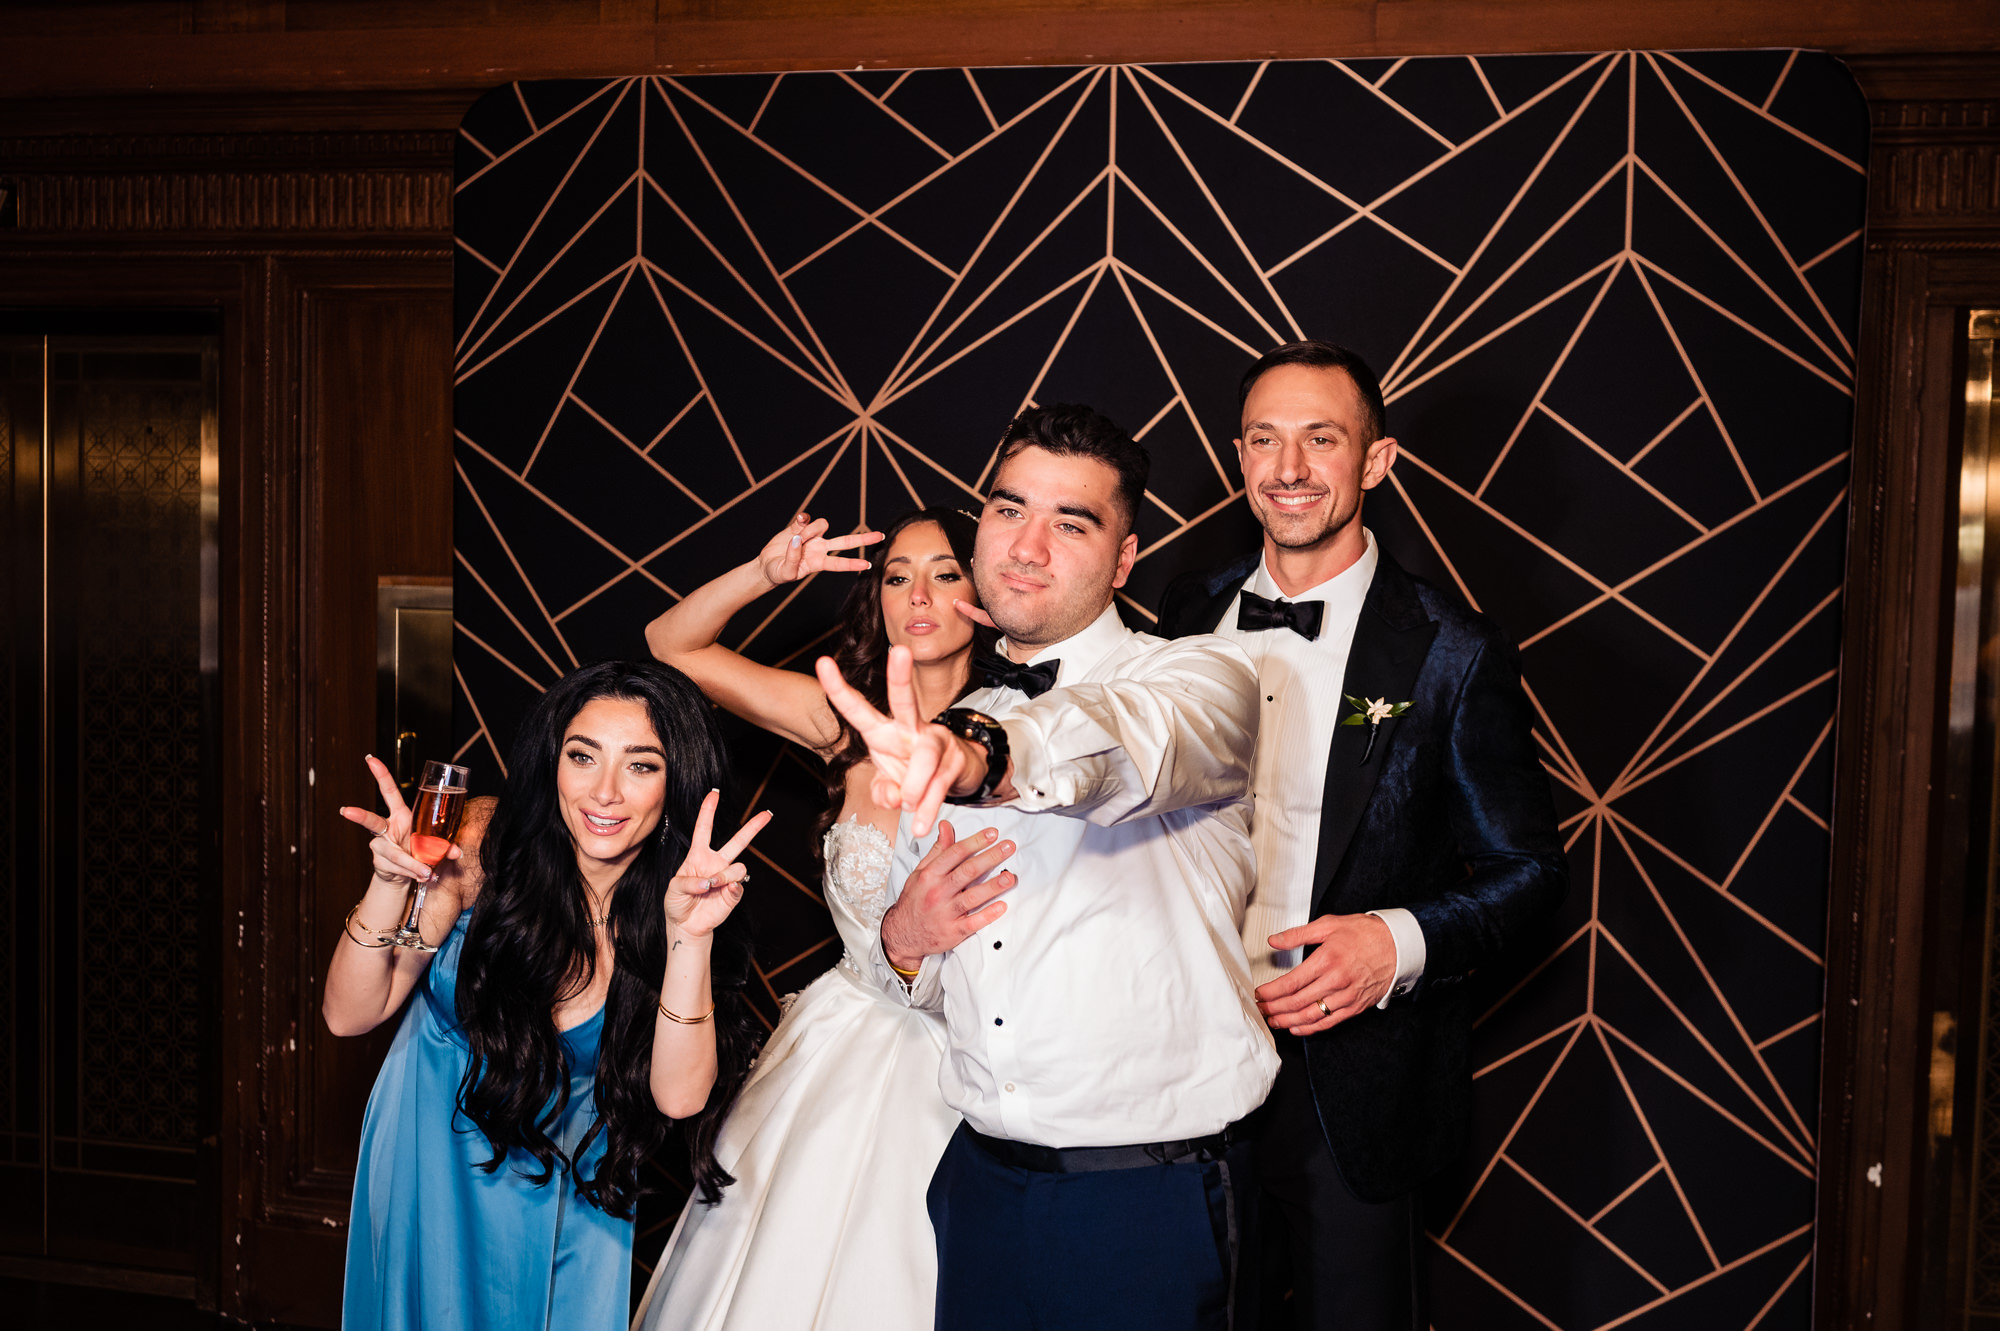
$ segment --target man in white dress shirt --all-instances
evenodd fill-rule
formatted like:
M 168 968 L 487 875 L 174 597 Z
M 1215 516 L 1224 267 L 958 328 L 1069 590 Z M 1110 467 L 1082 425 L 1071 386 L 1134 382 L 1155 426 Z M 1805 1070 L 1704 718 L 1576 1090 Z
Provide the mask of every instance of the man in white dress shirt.
M 1567 872 L 1546 777 L 1538 765 L 1514 655 L 1497 630 L 1455 598 L 1403 572 L 1360 521 L 1364 494 L 1385 479 L 1397 455 L 1376 376 L 1357 355 L 1326 342 L 1298 342 L 1270 351 L 1243 376 L 1238 454 L 1249 503 L 1266 535 L 1259 551 L 1217 571 L 1177 578 L 1161 602 L 1161 635 L 1222 633 L 1253 656 L 1262 721 L 1254 764 L 1253 838 L 1260 870 L 1242 931 L 1261 1007 L 1277 1033 L 1283 1068 L 1254 1129 L 1261 1196 L 1250 1218 L 1262 1259 L 1262 1331 L 1283 1327 L 1367 1331 L 1424 1327 L 1418 1188 L 1459 1150 L 1470 1089 L 1462 977 L 1562 899 Z
M 903 893 L 883 921 L 879 979 L 893 994 L 945 1012 L 949 1037 L 941 1090 L 966 1121 L 940 1161 L 928 1197 L 939 1250 L 937 1325 L 955 1330 L 1080 1327 L 1225 1328 L 1232 1302 L 1242 1148 L 1231 1130 L 1265 1099 L 1278 1066 L 1239 937 L 1255 867 L 1248 795 L 1257 716 L 1254 672 L 1242 650 L 1214 636 L 1169 643 L 1125 629 L 1112 603 L 1137 554 L 1132 520 L 1145 491 L 1147 456 L 1120 428 L 1084 407 L 1030 409 L 1009 426 L 979 528 L 972 569 L 984 609 L 1004 634 L 1001 657 L 982 662 L 990 685 L 931 723 L 915 715 L 906 657 L 890 656 L 890 717 L 874 712 L 823 659 L 818 670 L 829 697 L 870 745 L 877 801 L 907 810 L 890 879 Z M 978 804 L 986 831 L 954 845 L 949 823 L 932 830 L 943 800 Z M 1000 854 L 1010 856 L 1006 873 L 981 876 Z

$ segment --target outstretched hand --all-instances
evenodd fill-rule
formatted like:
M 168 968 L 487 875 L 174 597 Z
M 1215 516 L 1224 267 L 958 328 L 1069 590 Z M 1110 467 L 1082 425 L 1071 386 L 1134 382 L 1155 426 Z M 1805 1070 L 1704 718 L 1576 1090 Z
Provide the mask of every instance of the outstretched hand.
M 819 657 L 814 668 L 828 700 L 864 742 L 875 770 L 870 793 L 878 806 L 912 814 L 911 833 L 919 838 L 930 833 L 947 794 L 971 794 L 984 776 L 984 749 L 960 738 L 941 725 L 924 721 L 919 715 L 915 694 L 912 653 L 905 645 L 890 648 L 885 669 L 890 715 L 878 711 L 860 692 L 847 683 L 830 657 Z
M 714 818 L 719 804 L 720 792 L 712 789 L 704 799 L 690 838 L 689 851 L 669 884 L 664 907 L 669 927 L 688 937 L 705 937 L 723 922 L 743 897 L 749 869 L 737 859 L 773 816 L 768 810 L 756 814 L 722 847 L 710 849 Z
M 834 537 L 827 537 L 828 519 L 812 519 L 802 511 L 782 530 L 772 538 L 758 555 L 757 562 L 766 579 L 774 586 L 798 580 L 822 571 L 847 572 L 866 572 L 870 565 L 866 559 L 842 555 L 835 552 L 861 548 L 883 540 L 883 533 L 870 531 Z
M 387 812 L 381 815 L 356 806 L 342 806 L 337 810 L 340 816 L 368 830 L 375 877 L 389 884 L 405 884 L 431 880 L 435 871 L 416 858 L 408 847 L 413 815 L 388 767 L 372 755 L 367 755 L 366 763 L 378 786 Z M 454 861 L 462 857 L 459 846 L 452 844 L 445 857 Z

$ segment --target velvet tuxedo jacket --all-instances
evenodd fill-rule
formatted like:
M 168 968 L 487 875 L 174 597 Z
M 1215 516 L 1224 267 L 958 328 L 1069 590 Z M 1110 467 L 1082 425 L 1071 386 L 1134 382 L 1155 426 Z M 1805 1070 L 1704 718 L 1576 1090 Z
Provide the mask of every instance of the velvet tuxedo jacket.
M 1459 600 L 1408 574 L 1379 546 L 1379 563 L 1364 602 L 1347 663 L 1342 694 L 1412 704 L 1404 715 L 1382 722 L 1370 749 L 1367 726 L 1335 726 L 1326 775 L 1310 916 L 1403 906 L 1422 926 L 1427 952 L 1425 973 L 1413 992 L 1304 1040 L 1307 1070 L 1326 1140 L 1350 1190 L 1364 1201 L 1385 1201 L 1413 1191 L 1461 1150 L 1470 1099 L 1469 1027 L 1463 978 L 1563 899 L 1569 875 L 1546 775 L 1537 760 L 1515 653 L 1495 628 Z M 1162 598 L 1158 631 L 1165 638 L 1213 631 L 1259 560 L 1255 552 L 1223 568 L 1176 578 Z

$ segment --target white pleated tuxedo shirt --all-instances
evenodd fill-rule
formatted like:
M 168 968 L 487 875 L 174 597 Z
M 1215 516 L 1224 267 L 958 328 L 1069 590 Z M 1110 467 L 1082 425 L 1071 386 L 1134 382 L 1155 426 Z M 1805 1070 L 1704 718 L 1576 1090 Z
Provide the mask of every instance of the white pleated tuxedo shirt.
M 944 1100 L 989 1136 L 1060 1148 L 1146 1144 L 1214 1134 L 1263 1103 L 1279 1065 L 1271 1036 L 1255 1006 L 1240 930 L 1255 871 L 1248 792 L 1257 721 L 1254 672 L 1240 649 L 1210 634 L 1170 641 L 1128 631 L 1110 606 L 1084 630 L 1031 659 L 1060 661 L 1056 688 L 1032 700 L 1011 687 L 974 692 L 960 704 L 1003 720 L 1019 797 L 1000 807 L 944 809 L 959 837 L 993 827 L 1019 847 L 1006 865 L 1018 878 L 1000 918 L 942 957 L 927 958 L 907 995 L 876 946 L 875 979 L 892 997 L 945 1012 L 948 1044 L 939 1080 Z M 900 825 L 890 890 L 898 893 L 936 837 L 911 838 L 907 816 Z
M 1262 713 L 1254 765 L 1252 838 L 1258 866 L 1257 881 L 1244 915 L 1243 939 L 1254 982 L 1259 986 L 1294 968 L 1302 958 L 1302 949 L 1272 950 L 1270 936 L 1309 922 L 1326 773 L 1335 726 L 1352 710 L 1342 694 L 1346 668 L 1358 622 L 1379 561 L 1375 537 L 1365 529 L 1366 551 L 1352 566 L 1327 581 L 1289 597 L 1279 589 L 1264 559 L 1225 610 L 1216 632 L 1241 646 L 1258 670 L 1257 699 Z M 1236 628 L 1242 589 L 1270 600 L 1325 603 L 1318 635 L 1311 640 L 1288 628 L 1246 631 Z M 1413 986 L 1428 960 L 1421 927 L 1409 911 L 1394 907 L 1372 912 L 1389 926 L 1397 951 L 1397 980 L 1379 1006 Z

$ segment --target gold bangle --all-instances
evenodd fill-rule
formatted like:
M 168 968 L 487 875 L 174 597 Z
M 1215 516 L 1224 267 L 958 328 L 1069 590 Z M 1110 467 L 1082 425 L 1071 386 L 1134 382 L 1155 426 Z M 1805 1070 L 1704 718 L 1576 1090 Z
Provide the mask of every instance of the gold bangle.
M 919 968 L 910 971 L 897 966 L 891 959 L 887 963 L 892 971 L 898 975 L 912 981 L 920 977 L 921 971 L 921 961 Z
M 358 946 L 370 949 L 385 948 L 391 946 L 393 940 L 383 937 L 380 931 L 373 930 L 364 923 L 360 926 L 364 932 L 377 940 L 373 942 L 365 942 L 354 936 L 351 928 L 360 903 L 356 902 L 343 920 L 343 933 Z
M 699 1017 L 686 1017 L 675 1013 L 668 1009 L 662 1000 L 659 1005 L 659 1011 L 660 1015 L 677 1024 L 688 1025 L 700 1024 L 709 1020 L 714 1014 L 716 1007 L 713 1001 L 710 1009 Z

